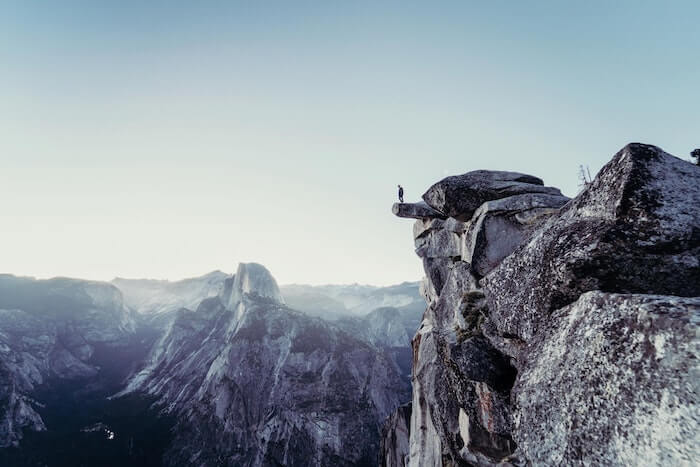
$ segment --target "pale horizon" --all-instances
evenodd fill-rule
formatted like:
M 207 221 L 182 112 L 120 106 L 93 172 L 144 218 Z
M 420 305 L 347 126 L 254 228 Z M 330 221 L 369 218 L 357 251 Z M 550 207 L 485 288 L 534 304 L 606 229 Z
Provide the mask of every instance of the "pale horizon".
M 574 4 L 544 1 L 502 5 L 447 1 L 433 4 L 357 2 L 338 4 L 271 2 L 264 5 L 210 2 L 121 2 L 110 4 L 74 0 L 48 4 L 9 1 L 0 3 L 0 195 L 4 201 L 0 215 L 0 269 L 10 274 L 43 278 L 59 276 L 108 281 L 116 277 L 178 280 L 217 270 L 233 270 L 238 262 L 257 262 L 268 268 L 280 284 L 371 284 L 379 286 L 417 281 L 424 275 L 420 259 L 414 253 L 410 222 L 390 214 L 399 182 L 405 189 L 407 201 L 417 201 L 430 185 L 444 177 L 477 169 L 512 170 L 535 175 L 573 197 L 577 192 L 579 164 L 588 165 L 593 174 L 629 141 L 652 143 L 683 159 L 700 143 L 698 2 L 675 2 L 671 5 L 627 1 Z

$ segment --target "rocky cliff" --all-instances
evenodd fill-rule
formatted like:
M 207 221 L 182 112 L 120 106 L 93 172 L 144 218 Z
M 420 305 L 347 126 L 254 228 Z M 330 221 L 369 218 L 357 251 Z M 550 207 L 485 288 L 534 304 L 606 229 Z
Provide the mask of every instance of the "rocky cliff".
M 164 335 L 156 344 L 144 368 L 133 377 L 123 394 L 146 394 L 158 398 L 158 405 L 177 418 L 173 440 L 164 460 L 167 465 L 226 466 L 296 465 L 300 466 L 351 465 L 377 465 L 380 423 L 411 394 L 408 384 L 402 382 L 396 364 L 378 348 L 320 319 L 287 308 L 275 281 L 266 269 L 256 264 L 241 264 L 234 276 L 226 281 L 220 295 L 204 300 L 195 311 L 180 309 Z
M 700 168 L 646 144 L 631 144 L 622 149 L 572 201 L 534 176 L 510 172 L 478 171 L 447 178 L 430 187 L 420 203 L 395 204 L 392 211 L 400 217 L 416 218 L 412 234 L 426 273 L 422 289 L 428 305 L 413 341 L 413 400 L 408 430 L 401 422 L 403 413 L 395 413 L 384 426 L 382 460 L 385 465 L 437 466 L 470 465 L 696 465 L 700 457 L 700 414 L 698 410 L 698 326 L 700 311 Z

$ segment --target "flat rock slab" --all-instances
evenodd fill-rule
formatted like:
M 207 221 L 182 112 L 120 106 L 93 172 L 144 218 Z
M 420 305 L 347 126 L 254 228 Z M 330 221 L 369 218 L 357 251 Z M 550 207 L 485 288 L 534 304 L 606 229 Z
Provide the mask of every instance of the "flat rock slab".
M 534 176 L 513 172 L 478 170 L 459 175 L 447 177 L 431 186 L 423 196 L 423 200 L 431 207 L 449 217 L 464 221 L 469 220 L 477 209 L 485 202 L 524 193 L 542 193 L 554 195 L 561 195 L 560 189 L 543 186 L 542 180 Z
M 448 217 L 430 207 L 424 202 L 419 202 L 417 203 L 394 203 L 392 207 L 392 213 L 398 217 L 420 219 L 444 219 Z

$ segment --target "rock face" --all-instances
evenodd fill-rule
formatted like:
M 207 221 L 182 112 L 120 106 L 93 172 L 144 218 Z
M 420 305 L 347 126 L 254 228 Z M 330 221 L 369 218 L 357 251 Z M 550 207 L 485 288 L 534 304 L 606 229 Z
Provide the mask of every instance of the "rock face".
M 165 464 L 202 466 L 219 465 L 239 466 L 282 465 L 376 465 L 379 447 L 379 428 L 383 420 L 408 397 L 409 388 L 401 383 L 396 365 L 378 349 L 317 318 L 313 318 L 285 307 L 274 279 L 261 265 L 247 264 L 240 266 L 233 279 L 228 281 L 220 296 L 205 300 L 196 311 L 180 310 L 168 331 L 155 346 L 148 363 L 130 382 L 125 393 L 145 393 L 158 397 L 160 406 L 177 417 L 173 440 Z
M 66 279 L 37 280 L 0 274 L 0 447 L 16 446 L 23 437 L 23 430 L 41 431 L 47 428 L 39 413 L 42 403 L 33 397 L 33 391 L 54 381 L 77 381 L 98 375 L 105 364 L 95 357 L 97 352 L 125 348 L 134 332 L 133 314 L 124 306 L 121 294 L 115 287 L 104 283 Z
M 515 255 L 510 256 L 482 282 L 488 298 L 491 316 L 503 332 L 528 340 L 534 335 L 541 321 L 547 320 L 550 312 L 576 300 L 581 293 L 592 290 L 627 293 L 650 293 L 689 296 L 700 296 L 700 169 L 653 146 L 633 144 L 624 148 L 603 168 L 590 186 L 553 218 Z
M 543 221 L 569 201 L 569 198 L 558 195 L 536 194 L 523 194 L 486 202 L 477 209 L 467 231 L 463 237 L 464 243 L 461 248 L 462 260 L 472 265 L 472 271 L 481 278 L 496 266 L 529 236 L 539 225 Z
M 423 197 L 430 206 L 450 217 L 424 217 L 415 222 L 413 235 L 427 274 L 422 289 L 428 305 L 413 341 L 413 392 L 408 465 L 624 465 L 637 464 L 692 465 L 700 457 L 698 400 L 697 325 L 700 315 L 700 168 L 669 155 L 654 146 L 631 144 L 622 149 L 583 192 L 570 201 L 535 177 L 520 174 L 480 171 L 446 179 L 431 187 Z M 402 433 L 393 416 L 387 426 L 384 443 L 393 446 Z M 402 465 L 392 450 L 384 450 L 385 465 Z
M 381 437 L 380 456 L 379 467 L 405 467 L 409 465 L 409 445 L 410 431 L 411 405 L 410 403 L 400 407 L 393 413 L 389 417 L 382 428 Z
M 584 293 L 576 302 L 557 311 L 524 351 L 522 369 L 515 388 L 514 435 L 527 458 L 546 465 L 581 463 L 585 465 L 681 465 L 698 459 L 700 442 L 697 405 L 699 381 L 697 324 L 700 320 L 700 298 L 627 294 L 610 294 L 596 291 Z

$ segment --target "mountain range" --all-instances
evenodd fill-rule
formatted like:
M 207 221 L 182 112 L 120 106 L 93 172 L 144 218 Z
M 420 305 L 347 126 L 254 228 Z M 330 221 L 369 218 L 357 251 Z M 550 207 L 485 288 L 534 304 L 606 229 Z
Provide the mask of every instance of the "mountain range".
M 4 378 L 0 388 L 0 462 L 4 465 L 159 465 L 376 465 L 380 426 L 391 412 L 410 399 L 410 336 L 420 320 L 424 303 L 416 282 L 390 287 L 352 286 L 279 286 L 271 275 L 261 264 L 240 264 L 234 276 L 217 271 L 198 277 L 175 282 L 116 278 L 110 283 L 58 278 L 46 280 L 0 275 L 0 369 Z M 320 297 L 335 305 L 322 310 L 307 297 Z

